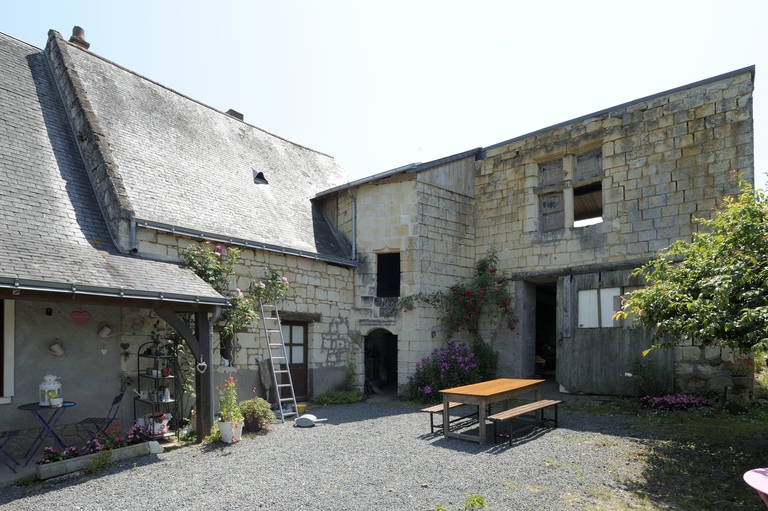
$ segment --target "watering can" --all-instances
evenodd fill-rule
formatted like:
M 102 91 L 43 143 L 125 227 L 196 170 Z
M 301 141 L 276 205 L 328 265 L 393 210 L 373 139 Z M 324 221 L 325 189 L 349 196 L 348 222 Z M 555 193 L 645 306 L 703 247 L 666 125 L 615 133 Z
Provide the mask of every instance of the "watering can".
M 315 416 L 311 414 L 305 414 L 295 419 L 295 425 L 299 427 L 310 427 L 314 426 L 316 422 L 320 422 L 328 419 L 319 419 Z

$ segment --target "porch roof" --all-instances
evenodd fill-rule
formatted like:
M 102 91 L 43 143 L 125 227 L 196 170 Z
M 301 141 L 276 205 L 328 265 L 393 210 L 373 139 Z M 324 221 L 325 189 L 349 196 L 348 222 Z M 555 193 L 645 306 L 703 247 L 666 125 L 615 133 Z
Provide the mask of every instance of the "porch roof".
M 175 263 L 157 261 L 119 253 L 111 238 L 95 196 L 46 57 L 39 49 L 0 33 L 0 120 L 0 269 L 0 297 L 23 299 L 62 296 L 72 297 L 89 296 L 109 302 L 110 298 L 134 303 L 161 304 L 184 303 L 199 307 L 225 305 L 228 301 L 189 270 Z

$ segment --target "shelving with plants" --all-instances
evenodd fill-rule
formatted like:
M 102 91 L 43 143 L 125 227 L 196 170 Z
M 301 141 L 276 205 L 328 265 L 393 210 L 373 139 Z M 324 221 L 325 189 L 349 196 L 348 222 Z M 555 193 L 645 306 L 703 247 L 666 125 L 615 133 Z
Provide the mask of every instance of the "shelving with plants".
M 134 398 L 134 420 L 150 429 L 152 438 L 162 438 L 177 433 L 168 428 L 168 422 L 179 415 L 178 398 L 181 394 L 180 382 L 176 375 L 180 374 L 176 355 L 174 351 L 153 340 L 141 345 L 139 349 L 137 366 L 138 372 L 138 385 L 137 394 Z

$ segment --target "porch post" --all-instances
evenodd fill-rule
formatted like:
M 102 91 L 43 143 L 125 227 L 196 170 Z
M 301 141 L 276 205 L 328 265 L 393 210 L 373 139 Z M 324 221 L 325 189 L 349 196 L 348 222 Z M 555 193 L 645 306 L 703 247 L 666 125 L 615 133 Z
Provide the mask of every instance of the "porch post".
M 195 373 L 196 401 L 196 421 L 197 441 L 199 442 L 211 433 L 214 415 L 213 394 L 214 387 L 213 382 L 213 345 L 211 324 L 207 312 L 195 312 L 195 330 L 199 343 L 199 350 L 196 361 L 198 364 L 201 360 L 208 365 L 206 371 L 202 374 L 197 369 Z

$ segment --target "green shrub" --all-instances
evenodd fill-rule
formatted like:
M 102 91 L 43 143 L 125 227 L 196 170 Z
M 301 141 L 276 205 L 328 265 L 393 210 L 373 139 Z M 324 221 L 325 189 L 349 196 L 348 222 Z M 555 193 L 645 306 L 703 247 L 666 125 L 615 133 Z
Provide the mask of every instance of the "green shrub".
M 318 405 L 349 404 L 357 403 L 362 400 L 364 396 L 362 392 L 356 388 L 352 390 L 334 391 L 330 391 L 310 399 L 310 403 Z
M 276 420 L 274 413 L 271 409 L 270 404 L 264 399 L 256 396 L 249 400 L 241 401 L 239 405 L 240 410 L 246 422 L 250 422 L 257 418 L 260 427 L 263 427 L 267 424 Z
M 629 381 L 632 388 L 632 395 L 639 397 L 647 397 L 645 396 L 658 397 L 667 393 L 663 384 L 656 375 L 658 374 L 658 365 L 654 360 L 638 358 L 631 362 L 630 366 L 631 374 Z

